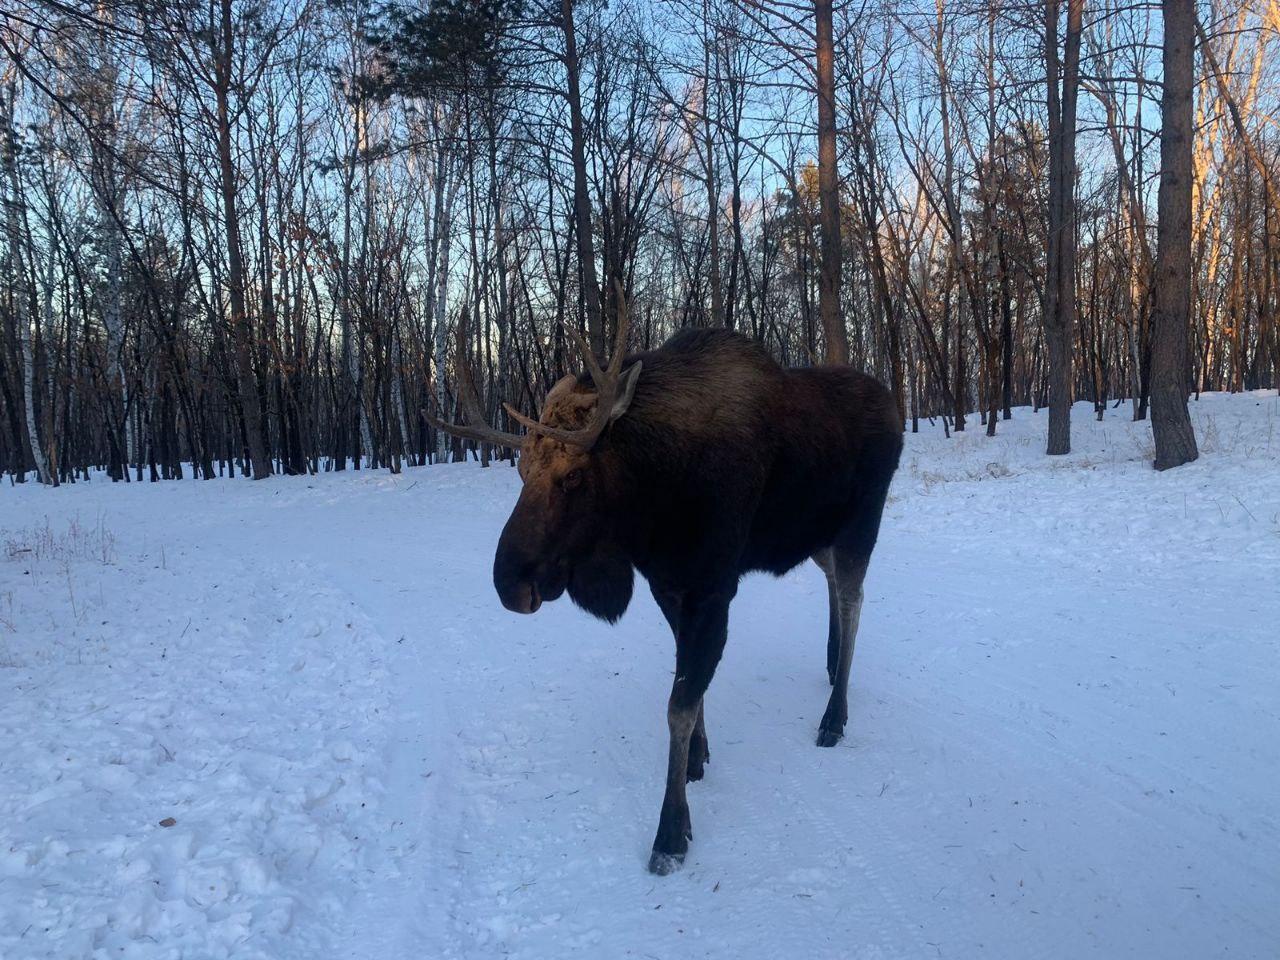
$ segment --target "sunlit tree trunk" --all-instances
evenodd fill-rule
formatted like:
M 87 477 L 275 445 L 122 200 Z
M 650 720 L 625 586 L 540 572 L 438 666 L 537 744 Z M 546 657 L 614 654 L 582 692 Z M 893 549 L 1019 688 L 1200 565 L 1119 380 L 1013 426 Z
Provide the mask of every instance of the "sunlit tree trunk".
M 1163 0 L 1164 24 L 1161 156 L 1155 274 L 1155 307 L 1153 321 L 1151 416 L 1156 453 L 1154 466 L 1160 471 L 1198 459 L 1198 450 L 1187 407 L 1191 282 L 1192 171 L 1195 10 L 1194 0 Z
M 815 0 L 816 81 L 818 127 L 818 180 L 821 259 L 818 282 L 819 311 L 824 337 L 826 363 L 848 364 L 849 346 L 840 305 L 842 262 L 839 189 L 838 185 L 832 0 Z

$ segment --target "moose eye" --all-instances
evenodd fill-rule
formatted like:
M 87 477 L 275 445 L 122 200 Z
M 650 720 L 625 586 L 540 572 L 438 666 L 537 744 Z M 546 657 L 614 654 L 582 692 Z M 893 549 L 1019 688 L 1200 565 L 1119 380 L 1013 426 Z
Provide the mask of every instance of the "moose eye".
M 570 491 L 581 485 L 583 475 L 581 469 L 574 469 L 566 473 L 560 482 L 561 488 L 566 491 Z

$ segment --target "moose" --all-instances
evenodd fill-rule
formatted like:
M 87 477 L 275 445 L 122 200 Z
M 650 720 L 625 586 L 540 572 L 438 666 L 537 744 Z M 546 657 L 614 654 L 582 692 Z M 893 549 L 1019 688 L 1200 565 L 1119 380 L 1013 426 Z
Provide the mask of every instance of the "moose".
M 830 604 L 826 668 L 832 691 L 818 730 L 817 746 L 832 747 L 841 739 L 847 719 L 847 690 L 867 568 L 875 544 L 888 489 L 902 450 L 901 420 L 894 397 L 879 381 L 847 367 L 782 368 L 758 343 L 726 329 L 681 329 L 657 349 L 626 354 L 627 310 L 619 290 L 615 344 L 604 369 L 579 334 L 571 330 L 587 370 L 565 376 L 549 390 L 537 421 L 505 404 L 509 416 L 527 429 L 524 435 L 502 432 L 485 423 L 463 351 L 465 316 L 460 324 L 456 362 L 462 423 L 448 422 L 424 410 L 428 422 L 451 435 L 518 449 L 522 490 L 498 542 L 493 567 L 494 586 L 505 608 L 528 615 L 565 593 L 583 610 L 612 624 L 624 614 L 632 596 L 635 570 L 643 575 L 675 638 L 677 664 L 666 711 L 670 736 L 666 788 L 648 870 L 664 876 L 682 865 L 692 833 L 685 783 L 701 779 L 710 756 L 702 701 L 725 648 L 729 607 L 743 575 L 756 570 L 781 575 L 811 557 L 826 574 Z

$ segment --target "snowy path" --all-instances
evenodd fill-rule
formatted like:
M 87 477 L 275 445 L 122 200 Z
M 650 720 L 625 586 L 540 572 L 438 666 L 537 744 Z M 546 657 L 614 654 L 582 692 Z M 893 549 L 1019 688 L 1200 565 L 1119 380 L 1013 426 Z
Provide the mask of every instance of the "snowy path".
M 662 791 L 672 640 L 642 584 L 624 621 L 612 629 L 559 602 L 526 619 L 502 611 L 488 584 L 493 544 L 517 490 L 514 471 L 465 466 L 305 479 L 0 491 L 0 541 L 26 543 L 34 526 L 65 532 L 70 517 L 115 535 L 112 562 L 66 547 L 63 557 L 0 556 L 0 957 L 546 958 L 573 957 L 1275 957 L 1280 945 L 1280 402 L 1271 394 L 1204 400 L 1194 408 L 1207 456 L 1197 465 L 1159 476 L 1143 463 L 1147 427 L 1075 410 L 1076 454 L 1050 463 L 1040 453 L 1043 420 L 1024 411 L 996 437 L 911 437 L 867 585 L 845 742 L 824 752 L 811 745 L 825 701 L 825 586 L 816 568 L 745 581 L 733 609 L 729 646 L 706 703 L 712 757 L 706 780 L 689 788 L 695 838 L 683 871 L 660 881 L 644 871 Z

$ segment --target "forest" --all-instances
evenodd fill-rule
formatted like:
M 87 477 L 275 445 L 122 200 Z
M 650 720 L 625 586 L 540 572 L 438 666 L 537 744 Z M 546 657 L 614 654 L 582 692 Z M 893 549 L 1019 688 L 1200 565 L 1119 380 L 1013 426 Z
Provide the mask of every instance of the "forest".
M 1280 937 L 1280 390 L 1280 0 L 0 0 L 0 959 L 400 960 L 880 960 L 1276 957 Z
M 470 456 L 463 443 L 434 429 L 423 412 L 456 417 L 461 380 L 475 378 L 490 422 L 508 429 L 503 400 L 534 416 L 546 388 L 579 362 L 568 330 L 602 349 L 625 297 L 632 320 L 631 349 L 649 349 L 683 326 L 722 326 L 749 334 L 786 365 L 848 362 L 881 378 L 896 395 L 905 430 L 998 431 L 1014 406 L 1049 407 L 1048 453 L 1069 451 L 1071 402 L 1089 400 L 1096 414 L 1155 421 L 1158 466 L 1194 460 L 1187 396 L 1274 386 L 1280 369 L 1280 212 L 1271 171 L 1278 168 L 1277 2 L 1167 3 L 833 0 L 441 0 L 428 4 L 355 0 L 7 0 L 0 12 L 0 331 L 0 468 L 15 482 L 69 483 L 105 470 L 116 481 L 400 468 Z M 484 462 L 515 453 L 479 447 Z

